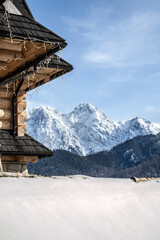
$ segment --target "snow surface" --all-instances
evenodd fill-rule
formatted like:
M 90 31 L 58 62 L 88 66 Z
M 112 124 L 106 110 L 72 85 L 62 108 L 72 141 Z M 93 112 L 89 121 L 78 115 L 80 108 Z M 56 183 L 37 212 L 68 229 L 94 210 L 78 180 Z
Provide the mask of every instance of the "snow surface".
M 135 137 L 141 135 L 156 134 L 160 132 L 160 126 L 150 122 L 142 118 L 134 118 L 124 122 L 118 122 L 114 121 L 106 116 L 103 112 L 91 104 L 85 104 L 83 103 L 76 107 L 71 113 L 67 114 L 63 114 L 54 108 L 50 107 L 42 107 L 36 108 L 28 112 L 29 117 L 27 120 L 27 130 L 28 134 L 32 136 L 36 139 L 52 149 L 62 149 L 77 153 L 81 155 L 85 155 L 101 151 L 110 150 L 115 146 L 127 140 Z
M 100 179 L 81 176 L 73 176 L 72 178 L 68 177 L 62 177 L 50 178 L 38 177 L 34 179 L 24 178 L 0 178 L 0 185 L 1 192 L 0 197 L 0 238 L 6 240 L 45 240 L 43 239 L 52 240 L 134 240 L 160 240 L 159 222 L 160 210 L 160 182 L 156 181 L 136 183 L 128 179 Z
M 7 11 L 9 13 L 18 15 L 22 15 L 13 3 L 13 2 L 10 1 L 12 0 L 6 0 L 3 4 L 3 5 Z

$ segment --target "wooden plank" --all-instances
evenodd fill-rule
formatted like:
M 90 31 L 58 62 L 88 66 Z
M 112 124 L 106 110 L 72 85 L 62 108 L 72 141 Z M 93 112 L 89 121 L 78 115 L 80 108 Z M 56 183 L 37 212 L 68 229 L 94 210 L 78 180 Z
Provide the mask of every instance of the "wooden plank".
M 20 94 L 17 96 L 16 101 L 18 103 L 24 101 L 22 100 L 26 100 L 26 92 L 25 94 L 23 90 L 23 92 L 24 94 L 20 96 Z
M 13 129 L 13 125 L 11 121 L 5 120 L 1 120 L 0 123 L 0 129 L 6 130 L 10 130 Z
M 27 125 L 25 122 L 22 126 L 18 126 L 17 129 L 17 135 L 20 136 L 24 136 L 27 126 Z
M 27 163 L 31 162 L 36 163 L 38 160 L 38 156 L 17 156 L 18 163 L 19 162 L 20 162 L 23 163 L 21 162 Z
M 40 80 L 50 77 L 50 73 L 49 75 L 47 74 L 41 74 L 36 72 L 36 74 L 31 75 L 29 79 L 31 79 L 28 81 L 35 81 L 36 78 L 36 82 L 38 80 Z
M 21 97 L 27 93 L 24 91 L 19 91 L 17 95 L 17 97 Z
M 7 67 L 6 62 L 0 61 L 0 70 L 5 70 Z
M 29 89 L 27 88 L 31 89 L 35 87 L 35 82 L 33 81 L 29 81 L 29 84 L 28 82 L 24 82 L 24 83 L 21 88 L 21 89 L 25 91 L 25 89 Z
M 19 114 L 26 110 L 26 105 L 27 107 L 26 102 L 27 101 L 23 101 L 19 103 L 17 103 L 17 114 Z
M 19 126 L 24 124 L 27 118 L 27 113 L 26 112 L 22 112 L 22 113 L 17 115 L 17 125 Z
M 22 48 L 22 45 L 20 44 L 8 42 L 2 41 L 4 42 L 0 42 L 0 49 L 9 50 L 20 52 L 21 52 Z
M 24 57 L 23 59 L 15 59 L 7 64 L 8 70 L 1 70 L 0 73 L 1 78 L 5 77 L 7 75 L 11 72 L 15 71 L 17 68 L 21 67 L 27 63 L 25 62 L 28 62 L 34 59 L 41 54 L 45 53 L 46 50 L 45 50 L 43 46 L 45 44 L 41 43 L 38 43 L 34 42 L 34 46 L 33 45 L 30 41 L 26 41 L 25 48 L 23 45 L 21 54 L 22 53 Z M 47 50 L 48 50 L 54 47 L 54 45 L 48 44 L 46 44 L 46 46 Z M 35 45 L 37 47 L 34 47 Z M 41 45 L 41 49 L 40 47 Z
M 25 120 L 27 120 L 27 112 L 23 111 L 25 112 L 22 112 L 22 114 Z
M 26 163 L 32 162 L 35 163 L 38 161 L 38 156 L 26 156 L 22 155 L 18 156 L 18 155 L 13 156 L 7 155 L 2 155 L 2 161 L 5 162 L 18 162 L 23 163 L 21 162 Z
M 44 68 L 38 68 L 37 70 L 37 74 L 52 74 L 50 73 L 54 70 L 51 68 L 46 68 L 48 67 Z
M 25 41 L 24 40 L 18 39 L 12 39 L 12 43 L 11 41 L 11 38 L 6 37 L 2 37 L 1 35 L 0 39 L 0 43 L 5 42 L 6 43 L 10 43 L 11 45 L 11 43 L 17 44 L 21 44 Z
M 12 103 L 11 99 L 5 98 L 0 98 L 0 109 L 4 109 L 11 110 L 12 108 Z
M 0 98 L 12 98 L 13 96 L 13 91 L 7 91 L 7 90 L 6 86 L 5 88 L 0 88 Z
M 16 156 L 4 155 L 2 155 L 2 161 L 5 162 L 16 162 Z
M 14 51 L 8 50 L 6 50 L 0 49 L 0 61 L 8 62 L 13 60 L 20 59 L 24 58 L 21 52 Z
M 0 120 L 12 120 L 13 115 L 11 110 L 7 110 L 6 108 L 6 110 L 2 109 L 0 109 Z

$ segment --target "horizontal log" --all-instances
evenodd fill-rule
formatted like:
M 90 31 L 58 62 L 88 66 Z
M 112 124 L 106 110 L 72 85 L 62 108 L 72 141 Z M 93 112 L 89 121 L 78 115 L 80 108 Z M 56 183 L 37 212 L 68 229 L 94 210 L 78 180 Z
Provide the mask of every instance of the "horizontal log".
M 4 42 L 12 44 L 11 43 L 11 39 L 8 37 L 0 37 L 0 42 Z M 24 40 L 18 39 L 13 39 L 13 41 L 12 42 L 17 44 L 21 44 L 19 43 L 23 44 Z
M 27 112 L 22 112 L 22 114 L 25 120 L 27 120 Z
M 43 80 L 47 78 L 47 79 L 50 78 L 50 74 L 40 74 L 36 73 L 35 75 L 31 75 L 30 77 L 30 81 L 34 81 L 39 82 L 37 81 Z
M 26 93 L 22 94 L 24 95 L 18 96 L 17 95 L 16 102 L 18 103 L 24 101 L 22 100 L 26 100 Z M 24 92 L 24 91 L 23 90 L 23 92 Z
M 26 131 L 27 125 L 25 122 L 23 125 L 17 127 L 17 135 L 20 136 L 24 136 L 24 135 Z
M 8 62 L 14 60 L 18 59 L 23 58 L 23 56 L 21 52 L 14 51 L 8 50 L 6 50 L 0 49 L 0 61 Z
M 13 96 L 13 91 L 9 90 L 11 91 L 7 91 L 7 88 L 0 88 L 0 98 L 12 98 Z
M 26 163 L 32 162 L 35 163 L 38 161 L 38 156 L 17 156 L 18 163 L 19 162 L 23 163 L 21 162 Z
M 0 61 L 0 65 L 4 67 L 5 65 L 6 67 L 6 62 L 2 61 Z
M 11 110 L 12 108 L 12 100 L 7 98 L 0 98 L 0 109 L 4 109 Z
M 2 158 L 1 156 L 3 163 L 4 161 L 9 162 L 16 162 L 16 156 L 5 155 L 2 155 Z
M 26 110 L 27 104 L 26 106 L 26 101 L 23 101 L 17 104 L 17 114 L 21 113 Z
M 21 90 L 25 91 L 25 89 L 29 88 L 33 85 L 35 85 L 35 81 L 29 80 L 29 82 L 27 82 L 25 81 L 22 86 L 21 89 Z
M 38 156 L 22 156 L 24 155 L 16 156 L 17 155 L 13 156 L 7 155 L 2 155 L 2 162 L 17 162 L 30 163 L 28 162 L 36 163 L 38 160 Z
M 17 95 L 17 97 L 21 97 L 27 93 L 24 91 L 19 91 Z
M 12 112 L 13 111 L 9 110 L 0 109 L 0 120 L 11 120 L 13 116 Z
M 42 48 L 37 48 L 33 48 L 33 43 L 30 41 L 25 41 L 25 48 L 23 48 L 22 53 L 24 57 L 25 58 L 19 59 L 14 59 L 14 61 L 11 61 L 7 64 L 8 68 L 8 73 L 6 70 L 2 71 L 1 69 L 1 78 L 5 77 L 9 72 L 13 72 L 18 68 L 23 66 L 28 62 L 32 61 L 33 60 L 38 56 L 46 52 L 46 51 L 43 46 L 45 45 L 42 42 L 41 44 Z M 46 44 L 47 50 L 48 50 L 54 47 L 54 45 L 50 44 Z M 28 43 L 30 46 L 30 50 L 28 50 Z M 27 52 L 26 50 L 26 47 L 27 48 Z M 35 43 L 34 43 L 35 45 L 37 44 Z M 34 51 L 32 50 L 34 49 Z M 23 42 L 24 44 L 24 41 Z
M 0 49 L 9 50 L 20 52 L 22 49 L 22 45 L 20 44 L 16 44 L 13 42 L 14 43 L 8 42 L 3 41 L 3 42 L 0 43 Z
M 0 70 L 5 70 L 7 67 L 6 62 L 0 61 Z
M 0 123 L 0 129 L 6 130 L 10 130 L 13 129 L 13 125 L 11 121 L 3 120 L 1 120 Z
M 17 125 L 19 126 L 24 124 L 27 118 L 27 113 L 26 112 L 22 112 L 22 113 L 17 115 Z

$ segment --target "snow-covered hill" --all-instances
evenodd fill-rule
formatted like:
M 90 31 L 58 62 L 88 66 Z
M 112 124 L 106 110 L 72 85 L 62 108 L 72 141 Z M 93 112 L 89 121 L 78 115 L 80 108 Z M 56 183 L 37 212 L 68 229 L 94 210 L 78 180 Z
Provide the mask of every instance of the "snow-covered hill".
M 81 176 L 66 177 L 46 178 L 41 177 L 33 178 L 0 178 L 0 187 L 1 191 L 0 198 L 0 235 L 2 240 L 76 240 L 136 240 L 160 240 L 159 222 L 160 210 L 159 204 L 160 202 L 160 181 L 154 181 L 139 183 L 135 183 L 128 179 L 114 179 L 92 178 Z
M 52 149 L 62 149 L 77 153 L 81 155 L 85 155 L 97 152 L 111 149 L 115 146 L 129 139 L 131 139 L 139 135 L 157 134 L 160 130 L 160 126 L 158 126 L 142 118 L 134 118 L 130 120 L 123 122 L 118 122 L 114 121 L 106 116 L 103 112 L 91 104 L 85 104 L 83 103 L 76 107 L 71 113 L 67 114 L 63 114 L 54 108 L 50 107 L 41 107 L 32 109 L 29 113 L 29 116 L 27 122 L 27 132 L 36 139 Z

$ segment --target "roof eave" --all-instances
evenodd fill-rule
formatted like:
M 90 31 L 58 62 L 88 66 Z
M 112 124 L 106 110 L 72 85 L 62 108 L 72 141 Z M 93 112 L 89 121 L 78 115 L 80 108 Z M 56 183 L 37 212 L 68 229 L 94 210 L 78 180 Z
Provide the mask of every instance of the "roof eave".
M 14 78 L 18 75 L 20 75 L 19 78 L 23 77 L 21 75 L 21 74 L 23 71 L 27 71 L 28 69 L 32 67 L 36 67 L 40 62 L 49 57 L 58 51 L 59 51 L 60 47 L 64 48 L 67 44 L 68 43 L 64 43 L 60 45 L 59 44 L 55 45 L 57 46 L 47 51 L 46 53 L 42 54 L 35 59 L 29 62 L 23 66 L 19 68 L 13 72 L 9 74 L 5 77 L 0 79 L 0 86 L 8 84 L 8 83 L 13 82 L 13 78 Z

